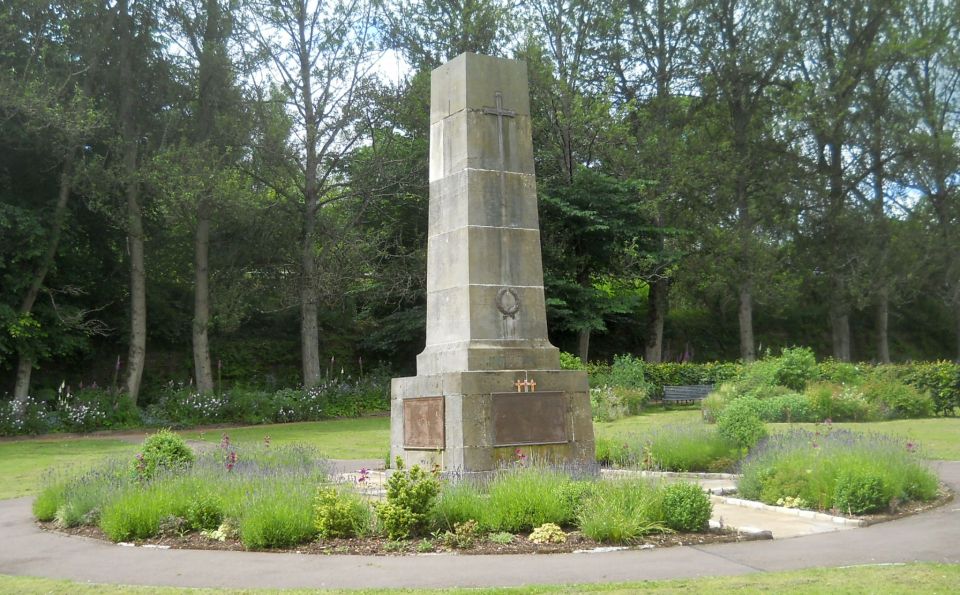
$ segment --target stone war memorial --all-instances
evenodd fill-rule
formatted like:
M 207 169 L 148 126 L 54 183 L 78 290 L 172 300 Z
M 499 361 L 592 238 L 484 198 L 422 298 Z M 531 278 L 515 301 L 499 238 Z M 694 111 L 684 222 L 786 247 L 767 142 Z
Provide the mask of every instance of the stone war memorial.
M 515 459 L 518 448 L 525 455 L 557 463 L 593 464 L 594 440 L 586 372 L 560 370 L 559 350 L 548 341 L 526 65 L 522 62 L 465 53 L 433 71 L 431 89 L 426 346 L 417 358 L 417 377 L 393 378 L 391 390 L 391 458 L 400 457 L 408 464 L 439 465 L 445 472 L 487 472 Z

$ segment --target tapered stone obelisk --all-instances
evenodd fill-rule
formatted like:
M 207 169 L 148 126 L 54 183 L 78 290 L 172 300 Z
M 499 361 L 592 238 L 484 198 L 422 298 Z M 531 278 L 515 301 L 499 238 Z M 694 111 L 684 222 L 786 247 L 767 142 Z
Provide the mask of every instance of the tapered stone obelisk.
M 560 370 L 558 350 L 549 341 L 547 333 L 526 63 L 467 53 L 432 71 L 426 346 L 417 359 L 417 376 L 392 380 L 391 453 L 413 463 L 440 465 L 444 470 L 487 471 L 514 457 L 518 448 L 527 454 L 563 462 L 592 462 L 594 443 L 586 373 Z

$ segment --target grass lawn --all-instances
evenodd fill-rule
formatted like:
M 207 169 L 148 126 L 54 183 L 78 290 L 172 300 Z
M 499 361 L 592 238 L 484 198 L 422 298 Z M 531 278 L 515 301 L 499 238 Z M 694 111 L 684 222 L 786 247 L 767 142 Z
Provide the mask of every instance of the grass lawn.
M 863 433 L 877 433 L 896 436 L 915 441 L 920 445 L 922 456 L 929 459 L 960 461 L 960 416 L 950 418 L 938 418 L 884 421 L 885 422 L 833 423 L 833 427 L 844 428 Z M 816 424 L 781 424 L 768 424 L 776 431 L 782 431 L 795 426 L 812 430 Z
M 372 590 L 330 590 L 325 593 L 403 594 L 418 593 L 461 595 L 496 595 L 559 593 L 592 593 L 623 594 L 641 592 L 648 593 L 695 593 L 699 592 L 776 593 L 944 593 L 955 592 L 960 582 L 960 565 L 915 563 L 900 565 L 872 566 L 751 574 L 746 576 L 581 585 L 534 586 L 510 588 L 420 590 L 404 589 Z M 196 589 L 88 584 L 69 581 L 0 575 L 0 592 L 31 594 L 114 594 L 169 595 L 186 592 L 199 595 L 226 593 L 247 594 L 287 593 L 316 593 L 316 590 L 242 590 Z
M 101 437 L 63 438 L 44 437 L 35 439 L 0 442 L 0 499 L 12 498 L 36 493 L 39 489 L 43 474 L 49 469 L 56 467 L 75 469 L 91 465 L 109 455 L 133 455 L 136 451 L 137 445 L 121 440 Z
M 901 437 L 918 443 L 925 458 L 940 460 L 960 460 L 960 417 L 884 421 L 882 422 L 834 423 L 833 427 L 844 428 L 863 433 L 877 433 Z M 679 409 L 664 411 L 656 410 L 643 415 L 625 418 L 612 422 L 598 422 L 594 424 L 598 436 L 616 437 L 627 437 L 633 434 L 640 434 L 658 425 L 677 423 L 695 422 L 701 419 L 700 409 Z M 798 427 L 812 430 L 817 425 L 811 423 L 797 424 L 777 423 L 768 425 L 772 431 L 785 431 L 793 427 Z
M 239 444 L 248 443 L 262 443 L 266 435 L 270 437 L 271 444 L 303 443 L 313 445 L 329 458 L 342 459 L 385 459 L 389 450 L 389 436 L 390 418 L 385 416 L 311 422 L 304 422 L 241 427 L 201 431 L 187 430 L 179 432 L 188 440 L 198 440 L 218 444 L 223 433 L 227 433 L 232 442 Z

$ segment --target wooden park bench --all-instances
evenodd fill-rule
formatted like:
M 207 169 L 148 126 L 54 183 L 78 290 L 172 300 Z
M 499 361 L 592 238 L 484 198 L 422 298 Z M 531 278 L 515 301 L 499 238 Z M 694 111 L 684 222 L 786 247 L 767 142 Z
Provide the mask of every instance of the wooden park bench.
M 693 403 L 702 401 L 706 396 L 714 390 L 714 385 L 702 385 L 668 386 L 664 385 L 663 388 L 663 396 L 662 401 L 664 405 Z

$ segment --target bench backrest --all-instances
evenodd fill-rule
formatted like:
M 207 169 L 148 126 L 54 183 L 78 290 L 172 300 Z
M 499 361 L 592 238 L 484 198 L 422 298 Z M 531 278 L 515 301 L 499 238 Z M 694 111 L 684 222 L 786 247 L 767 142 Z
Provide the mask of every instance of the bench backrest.
M 697 385 L 675 386 L 669 386 L 665 385 L 663 388 L 664 399 L 682 399 L 687 400 L 698 399 L 702 399 L 714 390 L 714 385 Z

